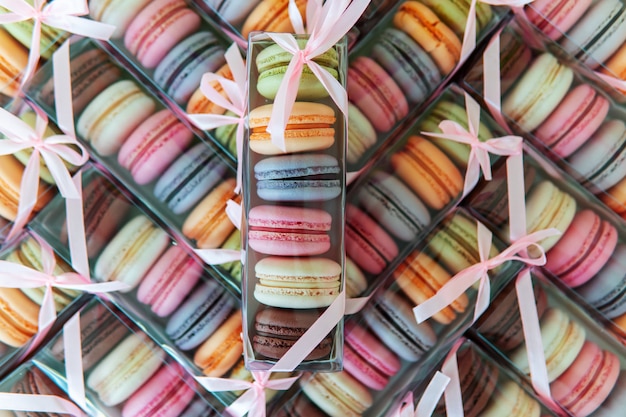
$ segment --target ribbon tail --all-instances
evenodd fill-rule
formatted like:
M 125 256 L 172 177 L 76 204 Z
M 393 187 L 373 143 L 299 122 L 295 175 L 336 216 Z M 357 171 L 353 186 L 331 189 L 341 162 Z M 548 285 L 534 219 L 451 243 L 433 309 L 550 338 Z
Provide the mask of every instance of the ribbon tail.
M 464 415 L 461 389 L 457 358 L 457 351 L 464 342 L 464 338 L 460 338 L 453 346 L 453 347 L 447 356 L 442 367 L 442 373 L 449 378 L 449 382 L 444 391 L 444 397 L 447 416 L 462 416 Z
M 241 261 L 243 254 L 243 250 L 216 249 L 199 249 L 194 251 L 204 262 L 210 265 L 218 265 L 232 262 Z
M 437 371 L 424 391 L 422 396 L 417 405 L 415 415 L 417 417 L 428 416 L 432 416 L 441 396 L 442 396 L 450 382 L 450 378 L 441 372 Z
M 82 357 L 80 322 L 80 317 L 78 313 L 68 320 L 63 327 L 63 335 L 65 362 L 65 370 L 67 379 L 68 393 L 71 399 L 84 409 L 87 409 L 84 380 L 84 376 Z
M 471 0 L 469 11 L 467 17 L 466 26 L 462 43 L 461 56 L 460 62 L 464 62 L 471 53 L 475 48 L 476 44 L 476 0 Z

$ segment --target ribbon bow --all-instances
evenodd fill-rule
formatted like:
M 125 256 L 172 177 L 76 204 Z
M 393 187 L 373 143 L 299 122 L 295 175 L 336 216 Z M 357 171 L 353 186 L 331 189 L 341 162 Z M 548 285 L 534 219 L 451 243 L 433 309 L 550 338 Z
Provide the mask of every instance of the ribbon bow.
M 37 235 L 33 234 L 41 249 L 42 272 L 20 264 L 13 263 L 5 260 L 0 260 L 0 286 L 10 288 L 29 288 L 46 287 L 39 315 L 39 324 L 38 335 L 31 345 L 31 350 L 40 341 L 56 320 L 56 313 L 52 291 L 53 287 L 77 290 L 92 293 L 103 293 L 128 289 L 127 284 L 120 282 L 93 283 L 83 276 L 75 272 L 67 272 L 57 276 L 53 275 L 56 262 L 53 250 L 46 242 Z
M 210 391 L 233 391 L 246 389 L 246 392 L 224 410 L 225 414 L 236 417 L 241 417 L 248 413 L 249 417 L 266 417 L 265 393 L 265 389 L 282 390 L 288 390 L 300 376 L 270 380 L 271 371 L 251 371 L 253 378 L 253 382 L 212 377 L 196 377 L 197 381 Z
M 237 183 L 235 192 L 239 193 L 241 189 L 243 140 L 247 108 L 247 75 L 246 66 L 236 45 L 233 43 L 225 53 L 225 58 L 233 76 L 233 81 L 214 73 L 207 73 L 203 75 L 200 88 L 208 100 L 234 113 L 236 117 L 223 114 L 193 114 L 187 116 L 199 129 L 208 130 L 227 125 L 237 124 L 236 140 L 237 160 Z M 223 97 L 210 83 L 216 80 L 222 87 L 228 98 Z
M 34 6 L 25 0 L 0 0 L 0 5 L 9 11 L 8 13 L 0 13 L 0 24 L 13 23 L 32 19 L 34 24 L 28 62 L 22 80 L 22 87 L 32 75 L 40 57 L 40 48 L 41 28 L 43 24 L 65 31 L 84 36 L 104 40 L 108 40 L 115 30 L 115 26 L 79 17 L 89 14 L 89 9 L 85 0 L 57 0 L 49 2 L 45 0 L 34 0 Z
M 309 16 L 309 10 L 307 6 L 307 18 L 311 17 L 311 21 L 307 21 L 307 25 L 310 35 L 305 48 L 301 50 L 294 36 L 290 34 L 280 33 L 271 33 L 267 34 L 273 41 L 293 56 L 286 70 L 283 81 L 277 92 L 272 113 L 266 130 L 271 134 L 272 142 L 280 149 L 285 150 L 285 143 L 284 132 L 297 95 L 299 82 L 304 66 L 307 65 L 327 91 L 341 112 L 347 116 L 348 108 L 347 92 L 340 83 L 318 64 L 313 59 L 324 53 L 340 40 L 357 21 L 371 0 L 337 0 L 325 2 L 321 7 L 315 6 L 310 9 L 315 16 Z
M 492 258 L 488 258 L 491 245 L 492 233 L 481 223 L 477 221 L 477 231 L 478 249 L 480 258 L 479 262 L 459 272 L 453 277 L 432 297 L 413 309 L 417 322 L 420 323 L 431 317 L 445 307 L 449 305 L 479 280 L 479 286 L 473 322 L 481 315 L 489 305 L 490 288 L 488 272 L 508 261 L 519 261 L 527 265 L 540 266 L 546 263 L 545 252 L 538 242 L 546 238 L 559 233 L 556 229 L 541 230 L 523 237 L 513 243 L 506 249 Z M 539 257 L 532 258 L 522 254 L 530 247 L 536 248 L 540 253 Z
M 464 186 L 464 196 L 478 183 L 479 175 L 481 169 L 486 180 L 490 181 L 492 177 L 491 165 L 489 155 L 490 153 L 496 155 L 507 156 L 518 155 L 522 153 L 522 144 L 523 140 L 521 137 L 509 135 L 497 138 L 493 138 L 483 142 L 478 137 L 478 128 L 480 121 L 480 106 L 466 91 L 465 96 L 466 109 L 469 131 L 456 122 L 448 120 L 442 121 L 439 126 L 443 133 L 422 132 L 423 135 L 451 140 L 453 141 L 470 145 L 471 149 L 469 157 Z

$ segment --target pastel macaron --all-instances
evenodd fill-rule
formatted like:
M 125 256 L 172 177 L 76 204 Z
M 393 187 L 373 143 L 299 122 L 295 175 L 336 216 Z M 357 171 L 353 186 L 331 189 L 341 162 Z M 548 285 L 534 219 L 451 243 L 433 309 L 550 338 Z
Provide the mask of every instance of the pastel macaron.
M 38 30 L 40 51 L 40 56 L 47 60 L 51 58 L 53 54 L 64 42 L 71 35 L 63 29 L 49 25 L 45 23 L 41 23 Z M 3 24 L 3 29 L 10 33 L 12 37 L 26 47 L 30 48 L 35 37 L 35 23 L 34 19 L 27 18 L 22 20 L 15 20 Z M 6 13 L 8 10 L 2 7 L 0 13 Z
M 299 101 L 295 102 L 287 122 L 287 126 L 285 130 L 285 151 L 279 148 L 271 142 L 271 135 L 266 131 L 273 109 L 273 104 L 263 105 L 250 110 L 249 115 L 250 136 L 249 137 L 250 149 L 257 153 L 264 155 L 276 155 L 280 154 L 324 150 L 332 146 L 335 141 L 335 133 L 334 124 L 336 120 L 335 111 L 330 107 L 321 103 Z
M 530 66 L 503 99 L 502 108 L 503 113 L 525 131 L 531 131 L 541 125 L 563 100 L 570 88 L 573 78 L 573 70 L 548 53 L 544 53 L 534 59 Z
M 124 36 L 124 44 L 128 51 L 146 68 L 155 68 L 167 54 L 171 50 L 181 41 L 194 32 L 200 27 L 201 19 L 198 15 L 188 7 L 184 0 L 157 0 L 150 3 L 141 9 L 128 26 Z
M 12 347 L 19 347 L 25 344 L 34 336 L 38 329 L 39 305 L 26 296 L 23 292 L 15 288 L 4 288 L 0 287 L 0 342 Z
M 505 416 L 512 417 L 539 417 L 542 411 L 539 402 L 532 397 L 527 393 L 517 384 L 513 380 L 508 380 L 501 385 L 497 386 L 488 404 L 480 415 L 482 417 L 501 417 Z
M 165 352 L 157 347 L 144 333 L 131 333 L 112 349 L 90 372 L 86 380 L 87 387 L 97 393 L 100 400 L 105 406 L 115 406 L 126 400 L 155 374 L 162 364 Z
M 94 278 L 101 281 L 121 281 L 129 285 L 129 290 L 137 286 L 151 267 L 159 259 L 170 244 L 170 239 L 166 232 L 156 225 L 149 219 L 143 215 L 138 215 L 127 222 L 117 233 L 104 249 L 96 261 L 94 268 Z
M 272 44 L 260 51 L 256 57 L 256 67 L 258 71 L 258 75 L 256 87 L 260 95 L 270 100 L 274 100 L 278 91 L 279 87 L 283 81 L 287 68 L 293 58 L 293 54 L 284 50 L 279 44 Z M 329 93 L 326 88 L 308 66 L 305 64 L 303 68 L 297 89 L 296 100 L 316 100 L 328 97 Z M 337 52 L 333 47 L 313 58 L 313 61 L 332 76 L 337 79 L 339 75 L 338 70 L 339 61 Z M 304 49 L 308 40 L 300 38 L 296 40 L 300 49 Z
M 391 156 L 390 161 L 396 175 L 406 183 L 428 207 L 439 210 L 459 196 L 463 188 L 463 175 L 446 154 L 428 140 L 422 137 L 413 135 L 408 138 L 402 148 Z
M 188 215 L 183 223 L 182 230 L 183 234 L 190 239 L 195 240 L 198 248 L 216 248 L 220 246 L 232 232 L 235 227 L 230 220 L 225 212 L 228 199 L 239 203 L 242 197 L 235 195 L 235 179 L 229 178 L 222 181 L 212 189 L 210 193 L 205 196 Z
M 187 147 L 193 139 L 193 134 L 171 111 L 164 109 L 152 115 L 138 126 L 121 146 L 118 155 L 118 161 L 120 165 L 128 170 L 137 184 L 143 185 L 153 181 L 160 176 Z
M 261 0 L 250 13 L 243 24 L 241 30 L 241 34 L 244 39 L 247 39 L 250 32 L 256 31 L 277 32 L 284 32 L 291 33 L 293 29 L 289 15 L 288 8 L 289 0 Z M 295 4 L 301 15 L 305 16 L 306 0 L 296 0 Z
M 10 155 L 0 155 L 0 216 L 10 221 L 15 220 L 18 212 L 18 206 L 21 194 L 21 185 L 24 172 L 24 166 L 14 156 Z M 45 192 L 42 181 L 38 183 L 38 199 L 35 204 L 34 211 L 38 212 L 49 202 L 52 196 L 51 192 Z
M 256 312 L 254 323 L 254 333 L 252 340 L 254 352 L 260 356 L 273 359 L 280 359 L 296 342 L 320 316 L 320 310 L 314 309 L 286 309 L 271 307 L 263 307 Z M 316 360 L 329 355 L 333 342 L 331 337 L 327 334 L 319 344 L 315 346 L 304 360 Z
M 420 2 L 427 6 L 442 19 L 441 20 L 461 38 L 462 38 L 465 32 L 466 25 L 470 11 L 471 1 L 465 0 L 420 0 Z M 493 16 L 493 12 L 489 4 L 485 3 L 478 3 L 475 5 L 476 21 L 476 30 L 479 32 L 486 28 Z
M 378 132 L 388 132 L 408 114 L 409 108 L 404 94 L 393 78 L 374 60 L 365 56 L 359 56 L 352 61 L 348 68 L 348 75 L 347 90 L 350 100 L 364 115 Z
M 314 374 L 304 379 L 301 383 L 302 390 L 309 399 L 327 415 L 333 417 L 359 417 L 374 404 L 372 395 L 364 385 L 346 371 L 327 373 L 322 372 Z
M 449 272 L 438 263 L 426 254 L 422 252 L 417 251 L 406 257 L 402 264 L 396 268 L 393 274 L 395 282 L 415 305 L 419 305 L 435 295 L 452 278 Z M 449 324 L 460 314 L 466 310 L 469 304 L 469 300 L 466 294 L 463 294 L 432 317 L 433 319 L 442 324 Z
M 553 40 L 557 40 L 570 30 L 580 19 L 587 11 L 593 0 L 537 0 L 531 5 L 525 8 L 526 15 L 531 23 Z
M 201 281 L 194 289 L 186 299 L 169 318 L 165 330 L 168 337 L 182 350 L 187 351 L 195 348 L 205 341 L 229 316 L 236 305 L 235 300 L 223 287 L 213 280 Z
M 0 29 L 0 93 L 13 98 L 18 92 L 21 74 L 26 67 L 28 59 L 28 50 L 3 29 Z
M 620 360 L 613 352 L 603 349 L 591 341 L 586 341 L 572 365 L 558 378 L 550 384 L 553 397 L 556 401 L 575 416 L 580 417 L 585 417 L 596 411 L 609 396 L 616 384 L 620 373 Z
M 557 155 L 562 158 L 566 158 L 586 143 L 595 131 L 602 125 L 609 111 L 609 101 L 587 84 L 581 84 L 569 92 L 550 116 L 534 131 L 534 135 Z
M 90 143 L 94 150 L 103 156 L 108 156 L 116 153 L 132 132 L 153 113 L 156 106 L 154 100 L 144 93 L 134 81 L 128 80 L 120 80 L 106 88 L 91 101 L 78 118 L 76 125 L 77 133 Z
M 547 260 L 545 267 L 557 276 L 567 285 L 571 287 L 577 287 L 589 281 L 600 271 L 613 255 L 618 239 L 617 231 L 614 226 L 590 209 L 585 209 L 577 213 L 565 233 L 552 249 L 546 254 Z
M 480 356 L 474 348 L 470 346 L 469 348 L 461 349 L 457 352 L 457 360 L 461 392 L 463 400 L 463 411 L 465 417 L 476 417 L 482 415 L 481 413 L 487 405 L 496 387 L 500 373 L 498 368 L 494 363 L 487 360 Z
M 287 256 L 310 256 L 323 254 L 329 250 L 331 246 L 330 234 L 332 222 L 332 216 L 324 210 L 315 208 L 288 206 L 259 205 L 251 208 L 247 216 L 249 229 L 247 242 L 250 248 L 259 253 L 270 255 Z
M 363 315 L 366 323 L 384 344 L 400 357 L 407 361 L 414 362 L 418 360 L 436 344 L 437 336 L 429 322 L 417 323 L 410 304 L 404 296 L 388 289 L 375 296 L 373 303 L 364 310 Z
M 252 0 L 243 4 L 218 0 L 205 0 L 202 2 L 210 7 L 223 19 L 233 25 L 237 25 L 241 24 L 243 20 L 247 18 L 259 3 L 259 0 Z
M 122 409 L 122 417 L 141 417 L 151 415 L 158 415 L 164 417 L 170 417 L 179 416 L 184 409 L 188 406 L 195 394 L 192 384 L 191 376 L 187 374 L 183 367 L 177 363 L 174 362 L 162 365 L 161 368 L 126 401 Z
M 377 140 L 377 134 L 372 124 L 368 119 L 356 106 L 349 102 L 348 107 L 348 140 L 346 154 L 346 159 L 348 164 L 357 164 L 368 152 L 375 144 Z
M 398 246 L 385 230 L 368 214 L 352 204 L 347 204 L 346 209 L 345 243 L 346 253 L 355 263 L 359 267 L 367 273 L 376 275 L 381 273 L 389 263 L 390 263 L 398 256 L 399 252 Z
M 430 212 L 424 204 L 404 183 L 394 176 L 381 170 L 377 170 L 370 174 L 366 182 L 361 185 L 357 194 L 357 199 L 363 209 L 369 213 L 375 220 L 395 237 L 403 241 L 411 241 L 430 224 L 431 220 Z
M 330 259 L 318 257 L 302 257 L 270 256 L 262 259 L 255 264 L 254 268 L 257 281 L 254 287 L 254 296 L 256 300 L 266 305 L 284 308 L 300 309 L 325 307 L 331 304 L 340 292 L 341 265 Z
M 147 273 L 138 288 L 137 298 L 140 302 L 148 305 L 155 314 L 161 317 L 169 316 L 183 301 L 199 280 L 203 270 L 202 266 L 179 246 L 175 245 L 169 247 Z
M 192 361 L 201 369 L 203 374 L 207 376 L 219 377 L 224 375 L 241 359 L 243 352 L 243 342 L 241 337 L 242 331 L 242 317 L 240 310 L 236 310 L 197 348 Z
M 299 154 L 276 156 L 262 159 L 254 165 L 254 175 L 257 181 L 257 193 L 259 197 L 267 201 L 322 201 L 331 200 L 341 195 L 341 188 L 339 176 L 340 168 L 337 160 L 334 156 L 326 154 L 305 153 Z
M 450 73 L 460 60 L 461 48 L 461 42 L 459 38 L 439 17 L 435 12 L 421 2 L 415 1 L 404 1 L 397 10 L 394 16 L 393 21 L 394 26 L 410 35 L 424 50 L 430 54 L 442 75 L 446 75 Z
M 181 105 L 185 104 L 200 84 L 203 73 L 214 72 L 224 64 L 224 56 L 225 50 L 213 33 L 206 31 L 199 31 L 181 41 L 169 51 L 159 62 L 154 71 L 154 80 L 174 101 Z
M 129 24 L 140 11 L 150 3 L 150 0 L 89 0 L 89 14 L 92 19 L 115 26 L 116 28 L 112 36 L 113 39 L 121 38 L 124 34 Z
M 212 148 L 203 143 L 198 143 L 179 156 L 159 177 L 155 185 L 153 192 L 156 198 L 163 203 L 175 214 L 181 214 L 191 209 L 213 189 L 223 178 L 228 168 L 225 163 Z

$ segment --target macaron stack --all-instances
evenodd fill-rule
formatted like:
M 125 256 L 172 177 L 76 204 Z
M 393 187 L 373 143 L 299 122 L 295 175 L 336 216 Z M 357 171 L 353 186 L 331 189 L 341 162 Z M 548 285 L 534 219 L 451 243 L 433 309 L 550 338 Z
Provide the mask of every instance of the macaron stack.
M 343 265 L 343 240 L 345 180 L 345 120 L 326 89 L 306 65 L 297 88 L 297 96 L 284 132 L 285 149 L 278 147 L 266 130 L 277 102 L 273 102 L 292 56 L 276 43 L 258 38 L 253 49 L 250 82 L 249 141 L 244 155 L 250 172 L 244 179 L 244 217 L 247 221 L 245 241 L 247 245 L 244 273 L 244 309 L 248 316 L 244 320 L 244 338 L 248 337 L 255 353 L 246 359 L 248 365 L 260 361 L 270 363 L 279 359 L 319 317 L 344 288 Z M 342 357 L 338 350 L 341 325 L 311 350 L 304 363 L 317 361 L 330 369 L 336 367 Z M 338 44 L 314 59 L 324 70 L 344 84 L 346 75 L 338 72 L 345 57 L 345 44 Z M 297 41 L 301 48 L 305 48 L 308 39 L 301 37 Z

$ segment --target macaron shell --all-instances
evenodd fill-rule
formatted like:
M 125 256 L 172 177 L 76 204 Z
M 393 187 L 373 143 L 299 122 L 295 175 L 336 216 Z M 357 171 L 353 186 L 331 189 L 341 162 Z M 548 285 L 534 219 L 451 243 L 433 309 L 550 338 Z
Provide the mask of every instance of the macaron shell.
M 241 313 L 237 311 L 228 318 L 195 352 L 193 362 L 203 370 L 204 375 L 212 377 L 219 377 L 225 374 L 241 357 L 243 353 L 243 343 L 241 338 L 242 326 L 242 320 Z
M 373 404 L 373 399 L 371 394 L 361 383 L 344 371 L 332 373 L 316 373 L 313 378 L 301 383 L 302 389 L 310 400 L 331 417 L 358 417 Z

